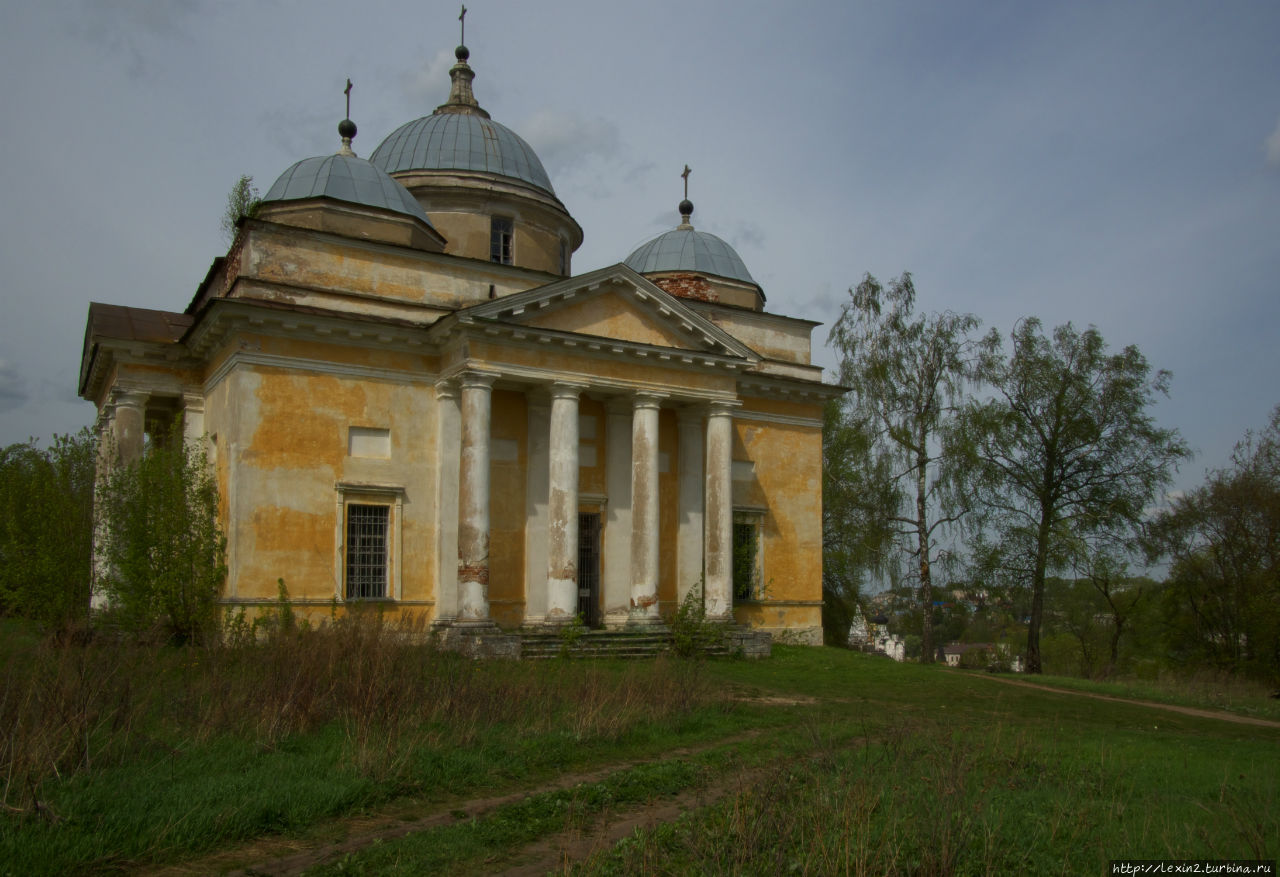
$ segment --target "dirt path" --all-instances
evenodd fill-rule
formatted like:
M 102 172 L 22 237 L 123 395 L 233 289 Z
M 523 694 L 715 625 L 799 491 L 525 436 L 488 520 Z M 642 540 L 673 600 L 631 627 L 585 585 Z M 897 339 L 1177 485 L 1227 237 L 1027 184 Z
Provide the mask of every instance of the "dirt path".
M 610 848 L 639 829 L 648 829 L 663 823 L 672 822 L 687 812 L 708 806 L 753 784 L 766 771 L 758 770 L 723 779 L 706 788 L 682 793 L 674 797 L 618 813 L 602 814 L 589 832 L 568 831 L 557 834 L 522 849 L 511 857 L 517 862 L 493 873 L 507 877 L 542 877 L 550 872 L 561 872 L 569 863 L 580 863 L 596 853 Z
M 415 833 L 480 817 L 504 805 L 539 794 L 602 781 L 614 773 L 641 765 L 680 758 L 755 738 L 767 729 L 759 729 L 703 744 L 671 750 L 653 758 L 628 760 L 593 771 L 561 775 L 538 786 L 504 795 L 432 804 L 432 814 L 407 820 L 392 809 L 370 817 L 337 819 L 332 822 L 333 833 L 343 833 L 343 840 L 330 843 L 298 838 L 271 837 L 203 858 L 141 872 L 156 877 L 185 877 L 198 874 L 223 873 L 244 877 L 295 875 L 369 846 Z M 713 793 L 714 789 L 691 793 L 615 815 L 615 821 L 600 825 L 591 834 L 575 840 L 559 834 L 521 852 L 539 862 L 550 861 L 538 874 L 554 869 L 565 851 L 582 849 L 582 857 L 592 852 L 597 831 L 602 831 L 601 838 L 620 830 L 617 840 L 631 832 L 636 826 L 667 821 L 691 806 L 689 802 Z
M 1280 728 L 1280 721 L 1243 716 L 1223 711 L 1203 709 L 1114 696 L 1057 687 L 996 675 L 988 675 L 981 677 L 1006 684 L 1066 695 L 1071 695 L 1113 702 L 1147 707 L 1197 717 L 1215 719 L 1228 722 L 1274 728 Z

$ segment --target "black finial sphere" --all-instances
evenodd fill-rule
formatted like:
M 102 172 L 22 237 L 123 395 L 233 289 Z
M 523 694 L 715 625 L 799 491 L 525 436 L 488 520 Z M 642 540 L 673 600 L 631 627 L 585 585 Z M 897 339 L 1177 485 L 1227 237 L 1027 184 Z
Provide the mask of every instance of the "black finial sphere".
M 349 119 L 343 119 L 338 126 L 338 131 L 341 137 L 346 138 L 355 138 L 357 131 L 357 127 L 353 121 Z
M 460 61 L 464 62 L 468 60 L 469 56 L 469 49 L 464 45 L 459 45 L 455 50 L 455 57 Z
M 678 210 L 682 216 L 688 216 L 692 214 L 694 210 L 694 205 L 687 199 L 683 199 L 678 206 Z

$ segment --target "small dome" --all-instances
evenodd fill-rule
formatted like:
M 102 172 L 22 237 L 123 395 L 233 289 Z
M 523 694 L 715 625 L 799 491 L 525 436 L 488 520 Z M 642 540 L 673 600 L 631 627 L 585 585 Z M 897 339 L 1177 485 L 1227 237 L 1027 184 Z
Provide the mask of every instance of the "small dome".
M 555 196 L 552 184 L 541 162 L 528 143 L 508 128 L 479 114 L 459 112 L 438 112 L 404 124 L 385 139 L 370 156 L 370 162 L 388 173 L 422 170 L 460 170 L 490 173 L 516 179 Z
M 263 203 L 324 197 L 355 204 L 389 210 L 414 217 L 431 227 L 428 217 L 411 193 L 385 172 L 367 161 L 352 155 L 336 154 L 305 159 L 294 164 L 279 177 L 264 196 Z
M 680 271 L 698 272 L 755 284 L 743 261 L 732 247 L 717 236 L 688 227 L 682 227 L 664 233 L 637 248 L 625 261 L 626 265 L 641 274 Z

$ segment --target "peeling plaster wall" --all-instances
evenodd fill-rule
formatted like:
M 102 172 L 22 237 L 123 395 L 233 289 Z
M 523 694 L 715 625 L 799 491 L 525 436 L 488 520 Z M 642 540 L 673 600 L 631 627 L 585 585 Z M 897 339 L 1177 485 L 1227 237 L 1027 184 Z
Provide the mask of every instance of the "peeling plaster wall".
M 749 478 L 734 478 L 734 506 L 766 510 L 761 524 L 764 601 L 735 606 L 736 619 L 771 631 L 790 630 L 803 641 L 821 642 L 822 515 L 821 506 L 821 427 L 791 425 L 752 419 L 752 411 L 820 418 L 820 406 L 773 400 L 748 399 L 734 421 L 734 461 L 751 463 Z
M 529 325 L 654 345 L 684 349 L 689 349 L 688 336 L 682 336 L 658 320 L 638 311 L 630 299 L 611 292 L 557 307 L 545 313 L 537 313 L 527 320 Z
M 341 587 L 337 542 L 341 525 L 338 484 L 350 485 L 350 500 L 389 501 L 382 492 L 363 494 L 356 485 L 402 489 L 401 520 L 392 521 L 393 551 L 400 551 L 402 606 L 418 610 L 430 607 L 434 595 L 435 489 L 435 431 L 429 428 L 435 404 L 432 393 L 423 384 L 309 373 L 262 366 L 238 365 L 209 395 L 205 413 L 210 433 L 215 433 L 218 475 L 228 519 L 229 564 L 228 597 L 235 601 L 269 601 L 275 598 L 278 578 L 284 578 L 292 599 L 302 605 L 328 606 Z M 350 455 L 349 432 L 351 426 L 389 430 L 389 450 L 385 458 Z
M 679 472 L 677 419 L 675 411 L 670 408 L 664 408 L 659 412 L 658 439 L 659 476 L 658 483 L 660 544 L 659 557 L 659 581 L 658 592 L 660 612 L 669 619 L 677 607 L 677 581 L 678 559 L 677 550 L 679 517 L 678 512 Z
M 527 420 L 528 416 L 525 394 L 495 389 L 491 404 L 489 591 L 490 613 L 493 620 L 502 627 L 517 627 L 523 622 L 525 599 L 525 562 L 524 547 L 526 512 Z

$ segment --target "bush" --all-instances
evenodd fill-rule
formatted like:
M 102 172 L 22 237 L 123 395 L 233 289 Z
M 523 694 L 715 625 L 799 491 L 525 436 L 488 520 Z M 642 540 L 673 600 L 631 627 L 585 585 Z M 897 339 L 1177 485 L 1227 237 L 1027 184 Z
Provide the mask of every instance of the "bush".
M 97 441 L 87 428 L 74 435 L 56 435 L 47 449 L 38 449 L 34 440 L 0 449 L 0 614 L 24 616 L 40 623 L 47 628 L 59 628 L 86 620 L 89 607 L 92 558 L 92 524 Z
M 217 622 L 216 602 L 227 570 L 224 564 L 225 540 L 217 520 L 217 487 L 210 464 L 199 446 L 170 441 L 153 443 L 136 463 L 116 467 L 101 483 L 99 509 L 101 564 L 97 585 L 108 600 L 109 618 L 134 635 L 157 633 L 176 643 L 204 641 Z

